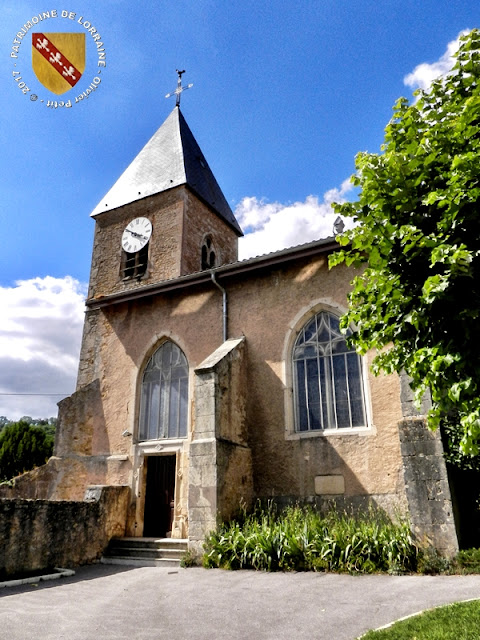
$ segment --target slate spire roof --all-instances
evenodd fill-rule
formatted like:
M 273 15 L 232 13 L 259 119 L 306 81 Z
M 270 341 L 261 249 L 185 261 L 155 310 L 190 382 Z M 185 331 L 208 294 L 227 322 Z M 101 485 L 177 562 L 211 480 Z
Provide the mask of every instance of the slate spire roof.
M 177 105 L 161 126 L 98 204 L 91 215 L 96 216 L 102 213 L 181 185 L 188 185 L 195 193 L 235 230 L 238 235 L 243 234 L 201 150 Z

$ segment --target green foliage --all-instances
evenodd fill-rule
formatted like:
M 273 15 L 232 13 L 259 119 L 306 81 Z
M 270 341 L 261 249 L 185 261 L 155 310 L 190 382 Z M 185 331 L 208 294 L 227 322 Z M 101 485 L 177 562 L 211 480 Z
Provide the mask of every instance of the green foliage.
M 370 631 L 360 638 L 364 640 L 475 640 L 479 638 L 480 618 L 480 600 L 457 603 L 431 610 L 407 619 L 398 621 L 389 628 L 376 631 Z
M 53 445 L 54 444 L 57 418 L 53 417 L 47 418 L 33 418 L 29 416 L 23 416 L 17 421 L 10 420 L 5 416 L 0 416 L 0 434 L 6 426 L 20 422 L 24 422 L 30 425 L 40 427 L 44 431 L 48 438 L 48 441 Z
M 22 420 L 16 423 L 11 423 L 4 427 L 0 434 L 0 480 L 8 480 L 22 473 L 45 463 L 52 454 L 53 450 L 53 437 L 40 427 L 31 425 Z
M 451 561 L 447 558 L 439 554 L 437 550 L 431 547 L 427 547 L 420 550 L 417 563 L 417 572 L 424 575 L 435 575 L 454 572 L 454 561 Z
M 480 574 L 480 549 L 475 548 L 460 551 L 455 558 L 455 570 L 457 573 L 468 574 Z
M 480 549 L 474 548 L 459 551 L 455 557 L 450 559 L 441 555 L 432 547 L 419 549 L 417 560 L 417 572 L 420 574 L 430 575 L 445 574 L 459 574 L 463 575 L 470 574 L 480 574 Z
M 458 417 L 449 416 L 442 421 L 441 426 L 442 437 L 444 448 L 444 456 L 447 462 L 464 471 L 475 471 L 480 472 L 480 454 L 466 456 L 461 451 L 462 432 L 458 428 Z
M 374 373 L 407 371 L 418 402 L 429 388 L 433 406 L 428 415 L 429 426 L 435 428 L 447 417 L 454 418 L 461 433 L 461 448 L 464 453 L 478 454 L 480 438 L 480 341 L 478 335 L 480 312 L 480 162 L 480 32 L 475 30 L 463 38 L 452 73 L 434 82 L 428 92 L 418 91 L 418 101 L 411 105 L 403 97 L 395 104 L 393 117 L 386 129 L 382 154 L 360 153 L 356 159 L 357 174 L 351 180 L 361 191 L 357 202 L 334 205 L 337 213 L 355 218 L 359 225 L 337 238 L 344 249 L 331 256 L 330 266 L 344 262 L 348 265 L 367 265 L 354 279 L 349 311 L 341 323 L 344 329 L 352 323 L 358 328 L 350 340 L 361 354 L 372 348 L 378 349 L 373 365 Z
M 189 568 L 197 565 L 198 561 L 198 558 L 189 550 L 188 549 L 182 557 L 180 562 L 180 566 L 183 568 Z
M 270 503 L 266 509 L 257 508 L 252 514 L 224 525 L 208 536 L 205 545 L 204 566 L 232 569 L 248 568 L 271 571 L 307 570 L 370 573 L 380 571 L 399 573 L 413 570 L 416 565 L 417 549 L 412 540 L 407 523 L 393 524 L 383 513 L 371 510 L 366 514 L 357 518 L 332 512 L 323 517 L 313 509 L 296 506 L 279 511 Z

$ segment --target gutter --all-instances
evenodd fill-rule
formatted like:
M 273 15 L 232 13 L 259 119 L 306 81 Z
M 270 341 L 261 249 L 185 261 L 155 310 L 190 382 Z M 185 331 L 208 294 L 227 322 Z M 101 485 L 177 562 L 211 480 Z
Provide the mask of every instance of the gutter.
M 228 320 L 227 297 L 227 293 L 225 289 L 220 285 L 216 279 L 214 271 L 211 271 L 211 280 L 222 293 L 222 314 L 223 336 L 223 343 L 228 339 Z

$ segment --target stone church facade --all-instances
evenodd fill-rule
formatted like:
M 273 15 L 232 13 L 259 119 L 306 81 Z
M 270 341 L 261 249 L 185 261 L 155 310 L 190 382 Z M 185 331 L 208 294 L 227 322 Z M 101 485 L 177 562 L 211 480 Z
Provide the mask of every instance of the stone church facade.
M 333 237 L 239 262 L 236 245 L 242 232 L 178 106 L 94 210 L 95 234 L 77 391 L 60 404 L 55 456 L 36 475 L 36 496 L 56 500 L 81 500 L 90 485 L 128 485 L 131 499 L 125 526 L 125 536 L 187 538 L 193 550 L 200 549 L 205 533 L 236 513 L 240 505 L 268 498 L 284 503 L 297 501 L 357 508 L 372 503 L 391 513 L 409 514 L 419 537 L 426 536 L 438 547 L 451 553 L 456 543 L 449 490 L 438 437 L 426 432 L 422 418 L 414 415 L 406 383 L 396 376 L 371 377 L 368 355 L 364 359 L 349 349 L 337 323 L 345 311 L 352 272 L 343 265 L 329 271 L 328 255 L 338 247 Z

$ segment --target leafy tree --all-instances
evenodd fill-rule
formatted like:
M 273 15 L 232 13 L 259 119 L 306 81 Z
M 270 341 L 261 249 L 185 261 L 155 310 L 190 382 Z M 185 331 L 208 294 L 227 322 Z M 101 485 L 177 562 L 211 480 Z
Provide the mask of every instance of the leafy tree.
M 0 433 L 1 433 L 5 426 L 9 424 L 10 424 L 11 421 L 5 416 L 0 416 Z
M 395 105 L 393 118 L 386 128 L 381 153 L 359 153 L 356 159 L 357 174 L 351 179 L 361 190 L 357 202 L 334 205 L 337 213 L 356 218 L 359 224 L 337 238 L 344 249 L 332 256 L 330 266 L 343 263 L 363 268 L 354 279 L 348 314 L 343 319 L 343 328 L 353 322 L 358 330 L 351 339 L 361 354 L 372 348 L 378 349 L 373 364 L 374 373 L 407 371 L 418 403 L 427 390 L 431 391 L 432 407 L 428 415 L 428 425 L 434 429 L 444 421 L 455 424 L 461 436 L 460 446 L 464 453 L 478 454 L 480 437 L 480 41 L 480 31 L 474 30 L 462 39 L 451 74 L 434 82 L 429 90 L 417 92 L 417 100 L 413 105 L 401 97 Z
M 47 418 L 33 418 L 29 416 L 25 416 L 19 419 L 30 425 L 39 427 L 44 431 L 47 437 L 47 441 L 52 444 L 50 445 L 53 447 L 55 438 L 55 434 L 57 421 L 57 418 L 53 417 Z
M 30 425 L 24 420 L 6 425 L 0 434 L 0 480 L 7 480 L 46 462 L 53 452 L 53 440 L 42 428 Z
M 42 426 L 52 425 L 55 427 L 57 422 L 57 418 L 53 417 L 47 418 L 33 418 L 30 416 L 22 416 L 19 420 L 31 425 L 38 426 Z M 5 417 L 7 423 L 13 422 Z M 0 416 L 0 423 L 2 419 Z

